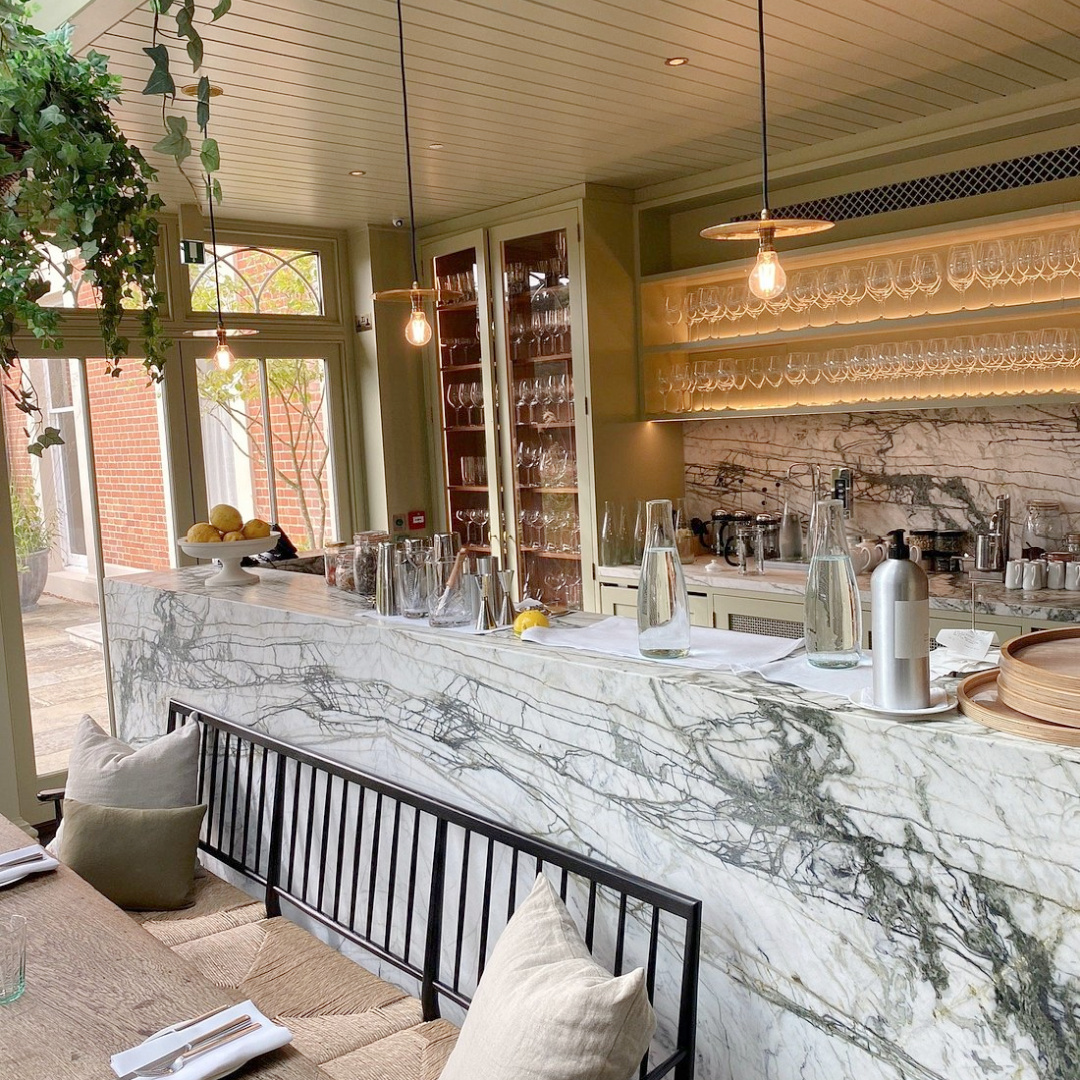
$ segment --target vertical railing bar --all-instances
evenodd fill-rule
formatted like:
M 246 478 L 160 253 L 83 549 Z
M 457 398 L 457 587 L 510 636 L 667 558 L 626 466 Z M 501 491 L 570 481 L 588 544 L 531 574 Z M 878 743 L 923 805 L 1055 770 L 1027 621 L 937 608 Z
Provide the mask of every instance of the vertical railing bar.
M 542 859 L 538 855 L 535 860 L 535 875 L 538 876 L 542 874 L 544 863 Z
M 206 759 L 211 730 L 215 730 L 206 725 L 201 725 L 198 781 L 197 786 L 197 801 L 200 805 L 205 802 Z
M 359 798 L 357 816 L 357 829 L 353 854 L 353 866 L 350 907 L 349 928 L 355 931 L 356 910 L 359 885 L 360 856 L 364 832 L 364 808 L 366 788 L 359 784 Z
M 406 925 L 403 954 L 403 959 L 409 963 L 414 910 L 415 890 L 418 860 L 421 814 L 419 807 L 414 807 L 413 835 L 410 859 L 410 868 L 406 910 Z
M 586 946 L 592 953 L 594 936 L 597 895 L 597 883 L 590 880 L 589 897 L 587 911 L 585 937 Z
M 516 906 L 516 892 L 518 868 L 518 860 L 519 852 L 515 847 L 512 851 L 507 912 L 507 920 L 509 921 L 513 914 Z
M 266 879 L 265 906 L 268 917 L 277 917 L 281 914 L 279 891 L 281 867 L 282 842 L 285 816 L 286 758 L 278 751 L 275 769 L 275 780 L 273 804 L 271 808 L 271 817 Z
M 446 849 L 447 821 L 437 817 L 432 854 L 432 873 L 429 896 L 427 929 L 421 986 L 422 1020 L 429 1021 L 437 1019 L 440 1015 L 438 995 L 436 984 L 439 980 L 441 965 Z
M 567 900 L 568 888 L 568 870 L 564 867 L 561 874 L 561 879 L 559 892 L 560 898 L 563 902 L 565 904 Z
M 373 824 L 370 869 L 368 887 L 368 906 L 365 933 L 365 937 L 370 940 L 372 930 L 378 866 L 381 836 L 381 819 L 383 795 L 380 791 L 377 795 Z
M 247 861 L 249 846 L 249 826 L 254 795 L 253 791 L 254 765 L 255 756 L 258 749 L 257 745 L 249 742 L 248 747 L 248 765 L 242 836 L 243 863 L 247 866 Z M 253 864 L 256 874 L 258 871 L 258 864 L 257 859 Z
M 306 837 L 304 851 L 304 861 L 300 896 L 307 902 L 309 898 L 308 888 L 312 856 L 312 843 L 314 832 L 315 819 L 314 815 L 318 776 L 318 772 L 314 766 L 308 765 L 309 779 L 309 789 Z
M 457 991 L 460 985 L 460 976 L 467 897 L 467 888 L 471 834 L 471 830 L 465 828 L 464 835 L 458 904 L 457 930 L 455 944 L 455 955 L 453 989 Z
M 620 894 L 619 914 L 617 927 L 616 946 L 613 974 L 617 976 L 622 975 L 622 970 L 624 951 L 627 904 L 628 895 L 624 892 Z
M 334 883 L 334 902 L 333 909 L 335 921 L 340 922 L 340 903 L 344 862 L 345 840 L 347 827 L 349 792 L 352 785 L 347 778 L 342 777 L 342 802 L 339 812 L 339 832 L 337 850 L 336 869 Z
M 209 791 L 207 801 L 207 843 L 212 849 L 213 845 L 213 818 L 215 807 L 214 799 L 217 787 L 217 765 L 218 747 L 220 735 L 220 730 L 214 726 L 210 768 Z
M 256 836 L 254 856 L 256 871 L 259 867 L 262 847 L 262 835 L 265 822 L 264 815 L 267 802 L 267 772 L 269 752 L 263 747 L 262 754 L 259 806 L 256 824 Z
M 653 906 L 650 927 L 650 933 L 648 957 L 646 971 L 646 986 L 648 998 L 652 1003 L 654 995 L 660 920 L 660 910 L 657 906 Z
M 290 835 L 287 886 L 287 891 L 291 894 L 293 889 L 296 855 L 296 841 L 299 821 L 300 791 L 300 778 L 302 763 L 295 760 L 292 807 L 293 809 Z
M 687 916 L 684 944 L 682 977 L 679 1012 L 678 1037 L 678 1047 L 684 1054 L 682 1061 L 676 1067 L 674 1080 L 692 1080 L 694 1073 L 696 1054 L 697 1005 L 701 926 L 701 903 L 697 902 L 691 915 Z
M 479 937 L 478 952 L 477 974 L 478 980 L 482 977 L 485 966 L 490 919 L 490 915 L 493 871 L 493 858 L 494 840 L 489 836 L 485 864 L 485 873 L 480 933 Z
M 233 857 L 236 858 L 236 842 L 238 823 L 237 807 L 238 809 L 239 780 L 241 765 L 241 756 L 243 744 L 241 737 L 237 735 L 236 755 L 233 773 L 233 794 L 230 818 L 230 845 L 229 850 Z
M 393 907 L 396 888 L 397 859 L 400 828 L 401 802 L 396 800 L 392 833 L 390 865 L 388 876 L 388 882 L 386 916 L 386 927 L 384 941 L 384 949 L 389 950 L 392 931 L 393 915 Z
M 228 801 L 227 778 L 227 768 L 230 750 L 231 734 L 226 731 L 221 764 L 221 779 L 217 802 L 217 846 L 220 851 L 226 852 L 224 836 L 225 813 Z
M 331 824 L 330 814 L 333 777 L 331 773 L 326 773 L 323 818 L 321 830 L 322 836 L 319 861 L 319 871 L 318 886 L 316 896 L 316 906 L 321 912 L 323 903 L 326 871 L 329 852 L 329 839 Z

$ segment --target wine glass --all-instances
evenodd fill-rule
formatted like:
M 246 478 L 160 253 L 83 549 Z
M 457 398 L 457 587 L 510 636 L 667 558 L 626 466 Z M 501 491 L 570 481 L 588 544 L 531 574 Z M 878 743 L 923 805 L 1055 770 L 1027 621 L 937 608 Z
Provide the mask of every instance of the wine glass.
M 976 249 L 976 277 L 988 291 L 990 307 L 995 304 L 994 295 L 994 289 L 1000 283 L 1006 272 L 1005 253 L 1002 241 L 994 239 L 988 239 L 978 242 Z
M 822 269 L 819 280 L 819 288 L 822 302 L 826 309 L 832 312 L 827 322 L 836 323 L 838 316 L 837 307 L 844 295 L 846 286 L 846 274 L 843 266 L 838 264 L 828 266 Z
M 797 272 L 794 276 L 790 290 L 793 303 L 793 309 L 808 312 L 819 301 L 818 272 L 813 269 L 805 269 Z
M 460 384 L 455 382 L 449 382 L 446 388 L 445 394 L 448 406 L 448 409 L 453 409 L 454 413 L 454 417 L 452 423 L 448 414 L 448 426 L 458 426 L 460 421 L 460 400 L 458 390 Z
M 916 284 L 918 289 L 925 297 L 925 310 L 929 311 L 930 302 L 932 298 L 940 289 L 943 281 L 942 276 L 940 257 L 934 252 L 924 252 L 916 256 L 915 267 Z
M 965 295 L 968 288 L 974 283 L 976 276 L 976 265 L 975 248 L 971 243 L 954 244 L 948 251 L 947 260 L 946 275 L 950 286 L 960 294 L 960 309 L 965 310 Z
M 714 387 L 715 381 L 715 361 L 697 360 L 693 364 L 693 374 L 691 394 L 691 403 L 693 411 L 700 411 L 706 407 L 707 399 Z
M 1015 257 L 1016 279 L 1018 284 L 1027 284 L 1026 295 L 1026 302 L 1033 302 L 1035 282 L 1043 278 L 1046 268 L 1046 242 L 1043 236 L 1027 236 L 1017 241 Z
M 915 265 L 916 261 L 915 256 L 905 256 L 895 261 L 894 280 L 894 290 L 905 302 L 906 314 L 911 315 L 911 298 L 918 290 Z
M 668 401 L 669 395 L 672 391 L 671 368 L 663 363 L 655 372 L 655 379 L 656 389 L 660 399 L 660 411 L 665 412 L 672 411 L 669 406 Z
M 687 410 L 687 402 L 686 395 L 690 385 L 689 371 L 685 364 L 678 364 L 673 367 L 671 375 L 672 389 L 676 402 L 676 408 L 671 411 L 682 412 Z
M 840 302 L 847 308 L 853 310 L 866 294 L 866 267 L 862 264 L 850 264 L 844 268 L 844 286 Z M 845 317 L 845 321 L 854 321 L 854 316 Z
M 676 339 L 675 328 L 683 321 L 686 296 L 669 294 L 665 294 L 663 316 L 665 324 L 671 329 L 670 339 L 673 343 Z
M 1056 291 L 1056 298 L 1061 298 L 1064 292 L 1064 278 L 1073 272 L 1076 266 L 1078 253 L 1076 233 L 1071 230 L 1060 230 L 1051 233 L 1047 240 L 1046 257 L 1046 271 L 1051 281 L 1058 280 L 1059 285 Z
M 730 286 L 725 290 L 724 305 L 724 316 L 734 323 L 746 313 L 746 287 L 742 282 Z
M 894 289 L 894 280 L 895 268 L 892 260 L 887 258 L 880 258 L 869 261 L 866 271 L 866 293 L 879 305 L 878 318 L 885 318 L 885 302 Z
M 539 423 L 533 418 L 541 415 L 537 412 L 542 402 L 542 380 L 539 376 L 530 381 L 529 419 L 531 423 Z
M 466 546 L 471 545 L 471 519 L 469 510 L 464 509 L 455 511 L 455 519 L 464 526 L 465 536 L 465 542 Z
M 481 426 L 484 422 L 483 414 L 484 398 L 483 384 L 479 380 L 470 384 L 469 393 L 471 404 L 477 411 L 477 418 L 476 425 Z

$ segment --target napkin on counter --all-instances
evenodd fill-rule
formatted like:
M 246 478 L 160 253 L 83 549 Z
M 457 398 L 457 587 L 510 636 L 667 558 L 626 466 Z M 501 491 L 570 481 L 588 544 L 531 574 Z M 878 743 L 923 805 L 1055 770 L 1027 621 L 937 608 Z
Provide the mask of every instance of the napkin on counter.
M 728 672 L 748 671 L 788 655 L 801 646 L 801 639 L 780 638 L 705 627 L 690 627 L 690 654 L 685 658 L 655 661 L 667 665 Z M 638 631 L 636 621 L 625 617 L 613 616 L 585 627 L 531 627 L 521 634 L 523 640 L 539 644 L 587 651 L 637 660 L 650 659 L 642 657 L 638 645 Z
M 41 845 L 34 844 L 0 854 L 0 888 L 13 884 L 31 875 L 53 870 L 59 865 L 58 861 L 47 853 Z M 40 860 L 20 865 L 7 865 L 14 861 L 35 854 L 43 856 Z
M 841 669 L 816 667 L 810 664 L 805 654 L 790 657 L 758 667 L 756 672 L 769 682 L 792 685 L 846 699 L 872 687 L 872 659 L 870 653 L 864 653 L 857 667 Z
M 175 1050 L 179 1056 L 184 1045 L 246 1014 L 258 1025 L 241 1037 L 193 1058 L 171 1076 L 177 1080 L 210 1080 L 227 1075 L 253 1058 L 284 1046 L 291 1041 L 292 1035 L 288 1028 L 272 1022 L 248 999 L 180 1031 L 167 1028 L 134 1047 L 111 1056 L 110 1063 L 118 1078 L 127 1075 Z

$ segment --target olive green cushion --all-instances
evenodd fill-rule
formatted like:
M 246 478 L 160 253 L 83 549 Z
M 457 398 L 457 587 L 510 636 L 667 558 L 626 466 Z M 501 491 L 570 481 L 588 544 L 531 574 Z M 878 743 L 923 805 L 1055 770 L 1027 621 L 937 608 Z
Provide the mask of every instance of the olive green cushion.
M 64 803 L 65 833 L 62 861 L 119 907 L 135 910 L 174 910 L 187 905 L 193 885 L 196 847 L 206 807 L 202 805 L 160 809 L 136 809 L 91 805 L 68 799 Z

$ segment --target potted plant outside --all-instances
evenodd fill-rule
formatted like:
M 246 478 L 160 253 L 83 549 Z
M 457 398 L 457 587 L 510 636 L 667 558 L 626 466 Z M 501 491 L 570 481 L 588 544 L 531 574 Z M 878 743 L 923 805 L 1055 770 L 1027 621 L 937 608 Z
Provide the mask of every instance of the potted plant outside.
M 26 611 L 33 609 L 43 593 L 48 575 L 50 551 L 54 537 L 54 531 L 41 512 L 33 492 L 11 485 L 10 494 L 21 610 Z

